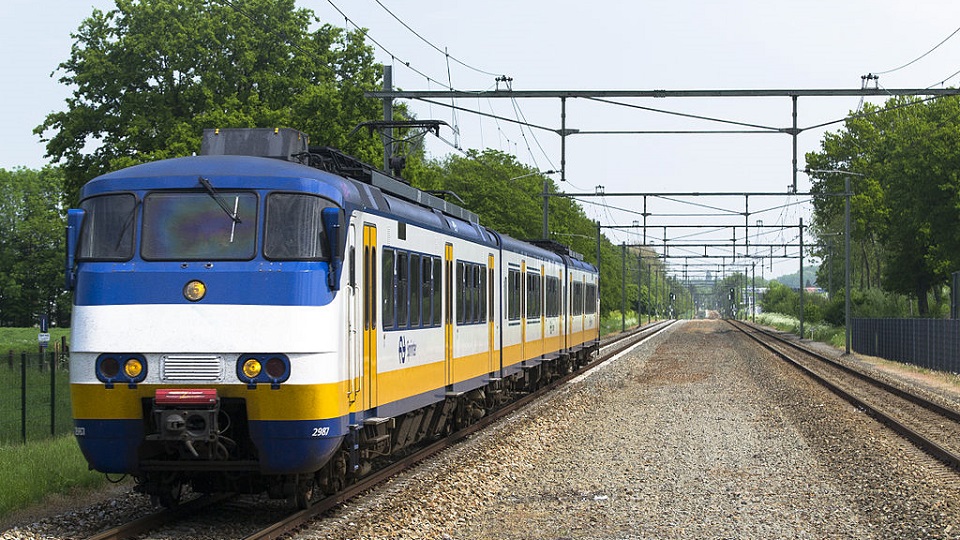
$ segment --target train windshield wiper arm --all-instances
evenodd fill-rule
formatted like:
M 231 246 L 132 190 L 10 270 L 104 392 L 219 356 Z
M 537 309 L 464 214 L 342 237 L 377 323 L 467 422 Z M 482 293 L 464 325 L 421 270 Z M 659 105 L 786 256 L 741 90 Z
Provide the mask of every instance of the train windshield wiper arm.
M 233 222 L 235 225 L 241 223 L 241 221 L 238 216 L 237 208 L 236 207 L 232 213 L 220 194 L 215 190 L 209 180 L 201 176 L 199 178 L 200 184 L 204 187 L 210 196 L 223 210 Z

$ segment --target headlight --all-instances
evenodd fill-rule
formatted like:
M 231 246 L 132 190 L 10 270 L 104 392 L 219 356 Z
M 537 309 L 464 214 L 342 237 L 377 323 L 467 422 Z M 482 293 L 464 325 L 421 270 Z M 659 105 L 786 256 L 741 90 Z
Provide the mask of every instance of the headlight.
M 111 388 L 116 384 L 127 384 L 134 387 L 145 379 L 147 372 L 146 358 L 140 354 L 122 353 L 118 354 L 112 353 L 105 353 L 98 357 L 95 364 L 95 371 L 98 379 L 106 384 L 107 388 Z
M 116 378 L 120 370 L 120 364 L 116 357 L 112 356 L 101 357 L 98 363 L 98 374 L 107 379 L 112 379 Z
M 289 379 L 290 373 L 290 359 L 284 354 L 245 354 L 238 357 L 237 370 L 237 377 L 250 388 L 255 388 L 258 383 L 270 384 L 272 389 L 277 389 L 281 383 Z
M 284 378 L 287 372 L 287 366 L 281 358 L 275 356 L 268 359 L 266 363 L 266 372 L 269 377 L 274 380 Z
M 124 374 L 131 379 L 135 379 L 142 373 L 143 369 L 143 365 L 141 361 L 137 358 L 129 358 L 124 364 Z
M 204 283 L 198 280 L 192 280 L 185 285 L 183 289 L 183 294 L 185 298 L 192 302 L 196 302 L 202 299 L 206 293 L 206 287 Z
M 261 365 L 260 361 L 254 358 L 250 358 L 243 363 L 242 370 L 244 375 L 248 378 L 252 380 L 256 378 L 260 374 L 261 370 Z

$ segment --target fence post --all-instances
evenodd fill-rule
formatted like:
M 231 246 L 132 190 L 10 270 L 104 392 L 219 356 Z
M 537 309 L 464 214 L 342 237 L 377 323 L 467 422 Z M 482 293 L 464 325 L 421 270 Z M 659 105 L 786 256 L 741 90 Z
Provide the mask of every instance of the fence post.
M 56 388 L 57 356 L 56 352 L 49 352 L 50 370 L 50 401 L 51 405 L 50 412 L 50 431 L 51 437 L 56 436 L 56 409 L 57 405 L 56 392 Z
M 14 364 L 14 351 L 9 349 L 8 354 L 8 365 L 9 369 L 13 370 Z
M 21 437 L 24 444 L 26 443 L 26 406 L 27 398 L 26 389 L 27 355 L 25 352 L 21 354 Z

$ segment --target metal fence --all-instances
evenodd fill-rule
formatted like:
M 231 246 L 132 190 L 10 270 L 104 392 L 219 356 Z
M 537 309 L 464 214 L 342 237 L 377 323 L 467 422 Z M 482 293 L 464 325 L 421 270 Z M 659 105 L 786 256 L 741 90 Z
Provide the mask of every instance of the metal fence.
M 852 319 L 851 330 L 851 346 L 855 352 L 914 365 L 924 368 L 955 373 L 960 373 L 960 319 Z
M 0 364 L 0 445 L 21 443 L 71 433 L 72 429 L 69 384 L 66 356 L 53 351 L 45 353 L 17 353 L 10 351 L 1 357 Z

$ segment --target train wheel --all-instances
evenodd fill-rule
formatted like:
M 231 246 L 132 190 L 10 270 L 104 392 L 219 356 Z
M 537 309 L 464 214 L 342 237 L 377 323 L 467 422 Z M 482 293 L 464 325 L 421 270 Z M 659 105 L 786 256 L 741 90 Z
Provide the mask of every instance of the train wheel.
M 151 501 L 155 506 L 159 505 L 165 508 L 174 508 L 179 505 L 182 497 L 183 489 L 183 484 L 179 482 L 175 482 L 171 484 L 163 484 L 159 486 L 159 493 L 151 495 Z
M 290 498 L 291 503 L 298 509 L 302 510 L 309 507 L 315 491 L 315 483 L 312 477 L 309 477 L 305 480 L 299 480 L 294 494 Z

